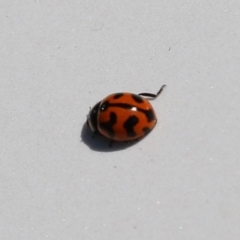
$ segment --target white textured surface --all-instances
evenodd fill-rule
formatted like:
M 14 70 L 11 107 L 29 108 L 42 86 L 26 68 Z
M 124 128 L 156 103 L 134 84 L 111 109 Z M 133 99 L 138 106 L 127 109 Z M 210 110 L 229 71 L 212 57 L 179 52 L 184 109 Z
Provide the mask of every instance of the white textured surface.
M 44 239 L 61 240 L 122 239 L 141 240 L 207 240 L 240 240 L 240 93 L 240 0 L 206 1 L 109 0 L 97 1 L 32 1 L 5 1 L 1 0 L 0 9 L 1 50 L 0 65 L 0 126 L 1 130 L 0 173 L 0 227 L 1 239 L 8 240 Z M 110 93 L 119 91 L 144 92 L 156 92 L 163 83 L 168 86 L 163 93 L 153 104 L 159 118 L 158 124 L 152 133 L 141 142 L 122 150 L 108 148 L 96 138 L 93 143 L 82 129 L 90 106 Z M 81 135 L 85 137 L 81 143 Z

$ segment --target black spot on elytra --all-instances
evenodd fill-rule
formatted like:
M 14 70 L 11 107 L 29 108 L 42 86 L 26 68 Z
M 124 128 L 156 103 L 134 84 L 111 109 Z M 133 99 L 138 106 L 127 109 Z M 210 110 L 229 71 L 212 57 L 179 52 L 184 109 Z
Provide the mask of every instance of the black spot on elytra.
M 113 96 L 114 99 L 118 99 L 124 95 L 123 93 L 118 93 Z
M 130 116 L 124 123 L 123 127 L 124 127 L 127 133 L 128 137 L 135 137 L 136 135 L 135 131 L 134 130 L 134 126 L 137 125 L 138 121 L 139 123 L 139 119 L 135 116 Z
M 150 122 L 154 120 L 156 120 L 156 118 L 153 110 L 151 109 L 144 111 L 144 113 L 146 116 L 148 120 L 148 122 Z
M 140 103 L 144 102 L 143 101 L 143 98 L 138 95 L 134 94 L 131 95 L 135 102 Z
M 110 117 L 109 121 L 105 122 L 100 122 L 99 124 L 100 128 L 106 131 L 107 131 L 107 132 L 109 136 L 109 138 L 113 138 L 114 136 L 114 132 L 113 127 L 116 123 L 117 121 L 117 116 L 114 112 L 110 112 Z
M 141 130 L 146 134 L 147 134 L 152 130 L 150 128 L 146 127 L 145 127 Z

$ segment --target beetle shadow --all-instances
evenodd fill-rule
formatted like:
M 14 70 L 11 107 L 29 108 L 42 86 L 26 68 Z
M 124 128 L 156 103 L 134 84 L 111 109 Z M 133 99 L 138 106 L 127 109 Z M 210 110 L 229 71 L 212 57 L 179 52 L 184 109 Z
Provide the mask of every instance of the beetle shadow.
M 82 142 L 88 146 L 91 149 L 95 151 L 104 152 L 110 152 L 123 150 L 134 145 L 139 141 L 137 140 L 128 142 L 128 143 L 116 141 L 115 140 L 112 144 L 112 146 L 110 146 L 110 140 L 106 138 L 99 134 L 93 137 L 93 133 L 87 125 L 86 123 L 85 123 L 82 128 L 81 135 L 80 133 L 81 142 Z

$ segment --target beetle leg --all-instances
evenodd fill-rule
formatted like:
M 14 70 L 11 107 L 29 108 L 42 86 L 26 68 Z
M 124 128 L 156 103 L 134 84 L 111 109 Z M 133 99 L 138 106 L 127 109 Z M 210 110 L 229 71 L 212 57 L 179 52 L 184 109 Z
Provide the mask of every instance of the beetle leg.
M 109 147 L 113 147 L 113 142 L 115 141 L 111 140 L 110 139 L 109 146 Z
M 98 133 L 98 131 L 94 131 L 96 132 L 93 132 L 92 137 L 93 140 L 95 137 Z

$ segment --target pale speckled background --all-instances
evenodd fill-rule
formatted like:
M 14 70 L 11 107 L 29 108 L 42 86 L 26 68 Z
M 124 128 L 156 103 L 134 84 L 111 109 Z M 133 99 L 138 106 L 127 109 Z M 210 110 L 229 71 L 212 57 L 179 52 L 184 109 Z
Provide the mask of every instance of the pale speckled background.
M 8 1 L 0 0 L 0 84 L 0 127 L 1 131 L 0 172 L 0 238 L 6 240 L 40 240 L 44 239 L 59 240 L 127 240 L 207 240 L 240 240 L 240 93 L 240 0 L 188 1 L 184 0 L 172 1 L 143 0 L 55 1 L 38 0 Z M 93 140 L 84 126 L 89 107 L 110 93 L 121 91 L 142 92 L 156 92 L 163 83 L 168 86 L 158 99 L 152 102 L 159 117 L 159 123 L 151 134 L 135 145 L 122 149 L 116 146 L 109 150 L 107 142 L 99 138 Z

